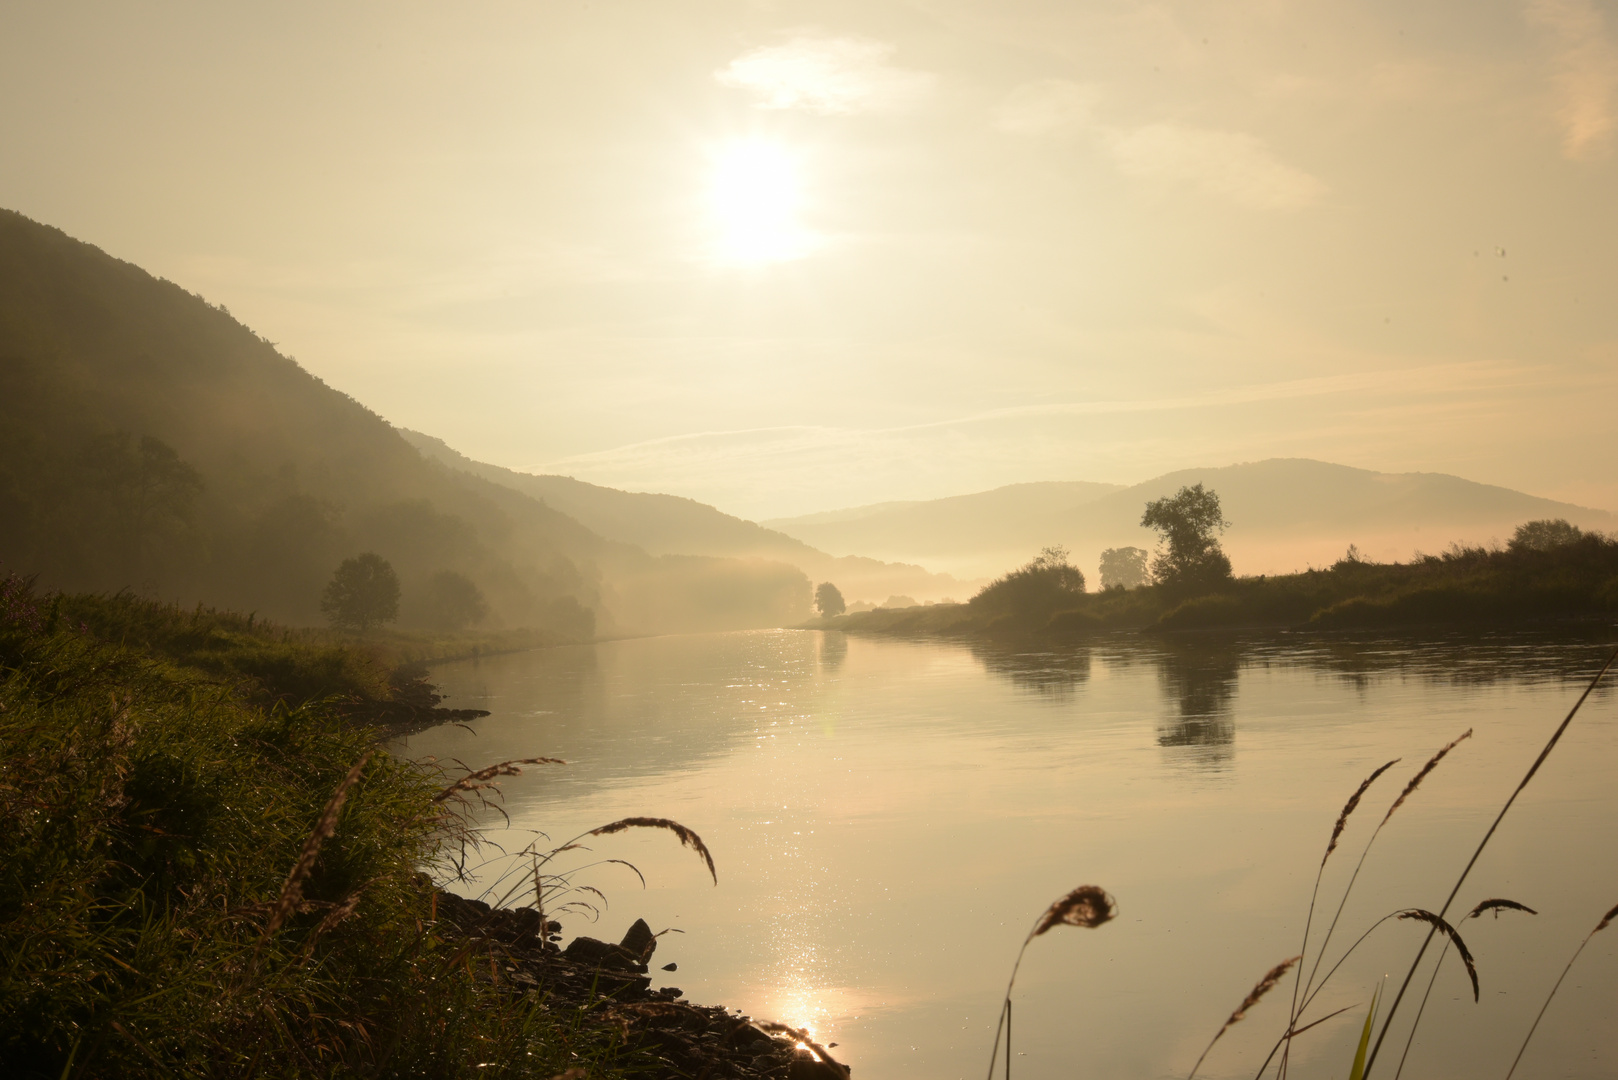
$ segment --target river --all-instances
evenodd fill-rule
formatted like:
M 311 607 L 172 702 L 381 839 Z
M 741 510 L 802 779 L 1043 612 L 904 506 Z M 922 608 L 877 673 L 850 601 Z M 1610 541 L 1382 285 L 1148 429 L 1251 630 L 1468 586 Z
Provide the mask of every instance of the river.
M 645 830 L 599 838 L 553 863 L 557 869 L 615 857 L 636 864 L 647 883 L 616 863 L 582 868 L 572 880 L 607 897 L 598 923 L 570 913 L 565 932 L 616 940 L 637 916 L 664 930 L 652 974 L 695 1000 L 809 1027 L 867 1079 L 976 1078 L 984 1073 L 1009 969 L 1026 932 L 1048 903 L 1080 884 L 1100 884 L 1118 899 L 1118 917 L 1097 929 L 1058 927 L 1031 944 L 1016 985 L 1013 1070 L 1019 1079 L 1184 1076 L 1209 1039 L 1267 968 L 1298 952 L 1311 889 L 1333 821 L 1360 780 L 1385 761 L 1402 758 L 1369 792 L 1326 867 L 1322 906 L 1328 919 L 1368 838 L 1403 785 L 1441 745 L 1473 731 L 1406 801 L 1376 840 L 1331 944 L 1329 964 L 1381 915 L 1405 907 L 1438 908 L 1501 805 L 1606 654 L 1607 633 L 1462 637 L 1421 641 L 1288 635 L 1164 640 L 1126 634 L 1063 648 L 904 641 L 782 630 L 627 640 L 444 664 L 433 673 L 452 706 L 492 711 L 466 727 L 442 726 L 406 740 L 408 755 L 474 766 L 539 754 L 567 759 L 503 781 L 504 813 L 481 816 L 489 840 L 513 852 L 546 833 L 555 844 L 622 816 L 672 817 L 700 833 L 717 859 L 718 885 L 670 833 Z M 1618 697 L 1599 688 L 1508 817 L 1457 899 L 1452 922 L 1485 897 L 1508 897 L 1538 910 L 1459 922 L 1481 976 L 1479 1003 L 1452 952 L 1438 975 L 1405 1075 L 1502 1077 L 1550 986 L 1580 940 L 1618 898 Z M 1587 947 L 1535 1036 L 1518 1076 L 1607 1077 L 1618 1071 L 1618 926 Z M 1305 1020 L 1347 1006 L 1348 1012 L 1300 1037 L 1292 1054 L 1297 1077 L 1346 1075 L 1371 993 L 1387 974 L 1395 990 L 1426 928 L 1397 920 L 1382 924 L 1326 985 Z M 1288 980 L 1220 1040 L 1199 1076 L 1251 1077 L 1283 1026 L 1293 985 Z M 1374 1074 L 1393 1080 L 1415 1002 L 1406 1000 Z M 507 867 L 489 845 L 480 871 L 485 885 Z

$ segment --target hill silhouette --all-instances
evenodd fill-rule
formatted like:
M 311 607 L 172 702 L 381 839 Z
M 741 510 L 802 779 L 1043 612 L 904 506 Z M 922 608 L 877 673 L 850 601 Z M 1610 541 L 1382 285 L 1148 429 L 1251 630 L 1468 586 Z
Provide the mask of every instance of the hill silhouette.
M 1088 574 L 1104 548 L 1126 546 L 1153 547 L 1156 535 L 1138 525 L 1144 504 L 1198 482 L 1218 492 L 1231 527 L 1221 540 L 1239 574 L 1278 573 L 1334 562 L 1352 542 L 1371 559 L 1409 558 L 1415 550 L 1439 551 L 1455 540 L 1481 543 L 1509 537 L 1515 525 L 1537 518 L 1564 518 L 1586 528 L 1607 529 L 1614 525 L 1612 514 L 1432 472 L 1389 474 L 1306 459 L 1272 459 L 1223 467 L 1178 470 L 1132 486 L 1070 483 L 1022 484 L 929 502 L 891 504 L 764 522 L 768 526 L 833 552 L 858 550 L 871 556 L 912 560 L 959 574 L 983 576 L 1005 572 L 1048 544 L 1065 544 Z
M 374 550 L 394 564 L 403 585 L 401 619 L 407 626 L 428 616 L 413 600 L 432 575 L 449 569 L 470 578 L 487 596 L 495 624 L 543 627 L 569 636 L 781 625 L 807 615 L 810 583 L 799 570 L 779 562 L 663 555 L 607 539 L 539 499 L 425 458 L 384 419 L 318 380 L 219 306 L 13 211 L 0 211 L 0 562 L 9 570 L 38 575 L 42 586 L 77 591 L 119 591 L 231 607 L 296 624 L 318 623 L 319 592 L 343 557 Z
M 655 555 L 722 557 L 771 560 L 795 566 L 816 581 L 833 581 L 849 599 L 877 601 L 897 593 L 934 600 L 969 593 L 975 584 L 909 564 L 885 562 L 856 555 L 832 556 L 782 532 L 728 514 L 692 499 L 667 494 L 628 492 L 596 485 L 564 476 L 532 474 L 474 461 L 432 436 L 401 429 L 400 434 L 423 454 L 448 466 L 533 497 L 573 518 L 604 538 L 635 545 Z

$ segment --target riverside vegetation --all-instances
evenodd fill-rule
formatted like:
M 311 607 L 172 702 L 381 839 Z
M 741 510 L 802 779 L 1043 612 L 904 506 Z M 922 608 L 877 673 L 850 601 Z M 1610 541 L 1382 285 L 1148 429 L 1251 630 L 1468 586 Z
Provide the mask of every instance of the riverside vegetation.
M 445 718 L 414 660 L 537 642 L 520 635 L 419 639 L 397 635 L 362 641 L 327 632 L 286 630 L 222 612 L 190 611 L 131 597 L 44 596 L 15 576 L 0 578 L 0 906 L 0 1059 L 16 1077 L 475 1076 L 678 1076 L 717 1060 L 720 1075 L 847 1075 L 796 1044 L 796 1033 L 646 992 L 642 981 L 551 955 L 556 926 L 439 894 L 424 868 L 448 878 L 478 842 L 464 811 L 525 763 L 502 763 L 459 777 L 397 757 L 377 742 L 389 723 Z M 667 829 L 706 856 L 700 839 L 674 822 L 633 817 L 594 830 L 601 835 L 638 827 Z
M 1284 575 L 1164 579 L 1138 587 L 1084 592 L 1082 574 L 1066 565 L 1066 553 L 1056 547 L 989 585 L 968 603 L 862 612 L 824 620 L 815 625 L 857 633 L 1006 637 L 1036 635 L 1075 635 L 1117 629 L 1191 630 L 1278 627 L 1325 629 L 1380 628 L 1437 624 L 1610 617 L 1618 612 L 1618 540 L 1558 521 L 1525 522 L 1504 548 L 1455 545 L 1438 555 L 1419 555 L 1408 563 L 1375 563 L 1362 558 L 1353 547 L 1331 567 Z

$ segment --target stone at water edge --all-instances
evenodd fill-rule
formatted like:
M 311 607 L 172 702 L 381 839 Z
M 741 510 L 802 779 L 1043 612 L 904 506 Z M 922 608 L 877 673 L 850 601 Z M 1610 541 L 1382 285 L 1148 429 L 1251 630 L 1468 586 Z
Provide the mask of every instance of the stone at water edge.
M 644 919 L 637 919 L 628 930 L 619 946 L 643 964 L 649 961 L 657 946 L 657 939 Z

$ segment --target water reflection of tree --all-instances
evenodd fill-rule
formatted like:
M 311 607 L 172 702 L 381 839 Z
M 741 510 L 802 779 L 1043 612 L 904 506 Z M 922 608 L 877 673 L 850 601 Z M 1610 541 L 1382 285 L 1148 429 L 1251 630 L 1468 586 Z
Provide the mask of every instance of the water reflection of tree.
M 1235 728 L 1232 705 L 1242 660 L 1242 647 L 1234 640 L 1202 637 L 1168 640 L 1156 658 L 1159 679 L 1166 699 L 1165 705 L 1174 711 L 1159 723 L 1158 743 L 1189 762 L 1204 767 L 1222 767 L 1233 757 Z
M 838 672 L 846 659 L 848 646 L 846 633 L 833 631 L 824 631 L 819 634 L 818 660 L 821 675 L 832 675 Z
M 1014 686 L 1060 700 L 1068 697 L 1090 678 L 1092 656 L 1089 646 L 1077 644 L 1065 644 L 1042 647 L 1027 646 L 1008 643 L 974 642 L 971 647 L 973 655 L 990 673 L 1010 680 Z

